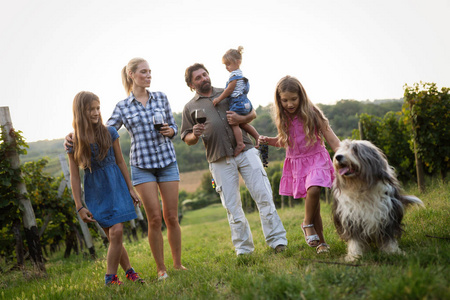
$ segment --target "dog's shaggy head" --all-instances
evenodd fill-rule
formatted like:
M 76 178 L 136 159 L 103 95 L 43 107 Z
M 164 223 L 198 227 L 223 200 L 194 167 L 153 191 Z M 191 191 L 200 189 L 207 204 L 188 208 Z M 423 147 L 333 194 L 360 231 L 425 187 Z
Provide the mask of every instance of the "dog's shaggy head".
M 386 157 L 382 151 L 370 142 L 357 140 L 345 140 L 340 143 L 340 147 L 335 154 L 333 160 L 333 164 L 336 171 L 336 179 L 335 183 L 336 187 L 341 188 L 345 186 L 360 186 L 371 187 L 381 180 L 387 183 L 393 184 L 397 184 L 395 173 L 388 163 Z

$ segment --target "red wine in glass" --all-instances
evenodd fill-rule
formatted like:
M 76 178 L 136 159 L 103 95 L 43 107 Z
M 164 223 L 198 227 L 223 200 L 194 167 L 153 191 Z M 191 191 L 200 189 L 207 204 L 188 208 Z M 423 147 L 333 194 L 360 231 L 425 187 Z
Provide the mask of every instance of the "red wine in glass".
M 164 125 L 162 123 L 158 124 L 155 123 L 154 126 L 156 130 L 160 131 L 162 126 Z
M 206 121 L 206 115 L 204 110 L 202 109 L 198 109 L 195 111 L 195 115 L 196 121 L 197 123 L 204 124 Z
M 156 130 L 160 131 L 164 123 L 164 119 L 161 113 L 157 112 L 155 112 L 153 116 L 153 124 Z
M 199 117 L 195 120 L 199 123 L 202 124 L 206 122 L 206 117 Z
M 195 118 L 196 122 L 200 124 L 204 124 L 206 121 L 206 114 L 204 109 L 198 109 L 196 110 L 195 111 Z M 203 138 L 205 138 L 205 135 L 203 134 L 200 136 Z
M 158 112 L 155 112 L 153 116 L 153 124 L 155 129 L 159 131 L 161 130 L 161 128 L 164 124 L 164 118 L 162 114 Z M 163 134 L 164 141 L 166 141 L 166 138 Z

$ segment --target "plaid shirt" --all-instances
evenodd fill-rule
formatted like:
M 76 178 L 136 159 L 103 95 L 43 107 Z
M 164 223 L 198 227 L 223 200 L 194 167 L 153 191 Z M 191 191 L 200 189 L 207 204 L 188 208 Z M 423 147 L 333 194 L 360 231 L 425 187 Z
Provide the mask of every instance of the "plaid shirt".
M 137 167 L 146 169 L 163 168 L 176 160 L 176 154 L 171 139 L 176 136 L 178 132 L 178 128 L 172 114 L 169 102 L 165 94 L 161 92 L 152 92 L 148 91 L 149 97 L 146 107 L 136 100 L 132 92 L 128 98 L 117 103 L 112 115 L 106 124 L 110 126 L 114 126 L 118 131 L 123 124 L 129 132 L 131 138 L 130 161 L 130 165 Z M 174 136 L 170 138 L 163 136 L 155 128 L 153 124 L 153 113 L 160 112 L 164 117 L 164 122 L 168 124 L 174 131 Z

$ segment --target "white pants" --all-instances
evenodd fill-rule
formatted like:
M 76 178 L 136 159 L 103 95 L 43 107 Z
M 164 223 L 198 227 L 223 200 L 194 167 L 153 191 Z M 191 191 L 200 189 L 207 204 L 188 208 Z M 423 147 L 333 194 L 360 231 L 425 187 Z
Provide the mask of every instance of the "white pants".
M 237 254 L 251 253 L 254 249 L 254 244 L 250 227 L 243 211 L 239 188 L 239 173 L 240 173 L 252 197 L 257 205 L 260 215 L 262 227 L 266 242 L 270 247 L 274 248 L 278 245 L 287 245 L 286 232 L 278 215 L 273 201 L 272 192 L 270 184 L 256 149 L 252 149 L 242 152 L 236 157 L 226 157 L 214 162 L 209 165 L 211 173 L 216 183 L 216 190 L 219 194 L 223 205 L 227 211 L 229 224 L 231 229 L 231 238 Z

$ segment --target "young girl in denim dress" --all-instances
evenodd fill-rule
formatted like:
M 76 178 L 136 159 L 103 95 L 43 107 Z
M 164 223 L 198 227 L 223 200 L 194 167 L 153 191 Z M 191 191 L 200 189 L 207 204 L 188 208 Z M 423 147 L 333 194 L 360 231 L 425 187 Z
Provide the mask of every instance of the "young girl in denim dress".
M 226 52 L 221 61 L 225 64 L 227 70 L 231 73 L 225 89 L 219 97 L 213 100 L 214 107 L 223 100 L 229 97 L 229 110 L 241 115 L 246 115 L 251 112 L 253 108 L 251 103 L 247 96 L 249 89 L 249 84 L 248 79 L 244 77 L 240 67 L 242 60 L 243 47 L 239 45 L 238 49 L 231 49 Z M 254 127 L 247 123 L 236 125 L 231 125 L 237 144 L 234 152 L 234 156 L 237 156 L 245 147 L 243 140 L 241 128 L 252 135 L 257 144 L 258 142 L 259 135 Z
M 87 223 L 96 221 L 104 229 L 109 241 L 109 245 L 107 257 L 107 271 L 105 275 L 105 285 L 119 285 L 123 283 L 117 278 L 117 270 L 120 263 L 125 272 L 126 277 L 132 281 L 143 283 L 143 281 L 131 266 L 127 252 L 122 244 L 123 222 L 137 218 L 134 205 L 140 205 L 140 200 L 132 185 L 125 162 L 123 158 L 119 142 L 117 130 L 113 127 L 106 127 L 102 122 L 99 99 L 94 93 L 82 91 L 76 95 L 73 102 L 73 110 L 74 146 L 68 149 L 72 191 L 77 210 L 82 220 Z M 84 185 L 86 208 L 81 201 L 81 187 L 79 167 L 84 168 Z
M 275 114 L 278 137 L 266 137 L 262 135 L 259 139 L 259 143 L 273 146 L 286 148 L 286 156 L 279 191 L 280 195 L 292 196 L 296 199 L 305 197 L 305 216 L 301 226 L 307 245 L 316 248 L 316 253 L 329 252 L 329 246 L 324 240 L 322 220 L 320 213 L 320 187 L 331 187 L 334 176 L 334 171 L 330 156 L 324 145 L 325 139 L 335 152 L 341 143 L 329 125 L 328 121 L 319 108 L 312 103 L 298 79 L 287 75 L 278 82 L 275 94 Z

